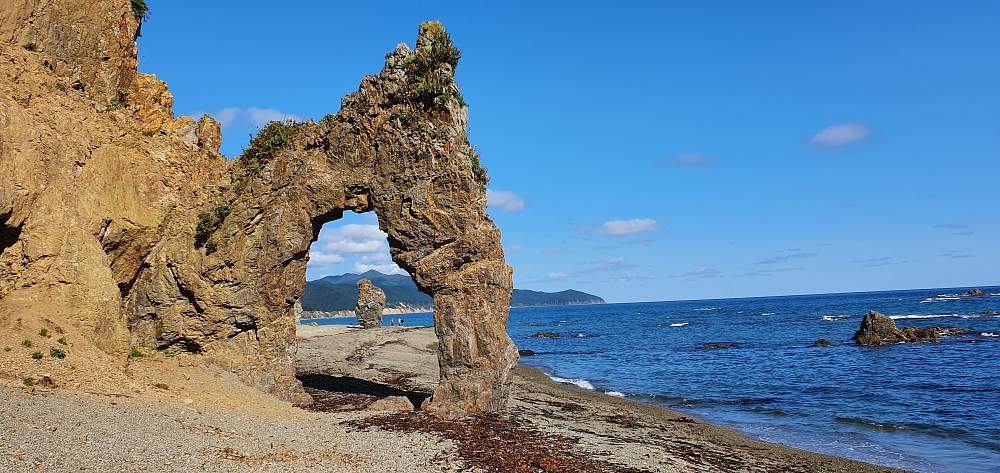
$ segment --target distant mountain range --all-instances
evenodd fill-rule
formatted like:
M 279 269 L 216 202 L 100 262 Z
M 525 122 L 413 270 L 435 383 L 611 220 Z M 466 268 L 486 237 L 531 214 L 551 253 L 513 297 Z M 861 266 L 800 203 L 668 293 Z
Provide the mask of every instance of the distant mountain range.
M 432 307 L 432 298 L 418 290 L 411 277 L 407 275 L 391 274 L 389 275 L 373 270 L 360 274 L 349 273 L 336 276 L 329 276 L 313 281 L 307 281 L 301 300 L 303 311 L 333 311 L 350 310 L 354 308 L 357 296 L 357 282 L 361 279 L 369 279 L 386 293 L 387 307 L 396 307 L 402 304 L 411 307 Z M 589 304 L 600 304 L 605 302 L 601 297 L 574 290 L 568 290 L 551 293 L 519 289 L 514 289 L 511 307 Z

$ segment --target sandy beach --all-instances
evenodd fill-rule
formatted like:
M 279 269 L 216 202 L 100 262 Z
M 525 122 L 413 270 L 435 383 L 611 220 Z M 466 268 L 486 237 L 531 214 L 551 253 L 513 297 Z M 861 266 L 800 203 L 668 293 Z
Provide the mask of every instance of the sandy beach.
M 521 366 L 517 369 L 512 403 L 503 415 L 444 422 L 418 412 L 371 411 L 370 404 L 389 396 L 405 396 L 417 407 L 437 383 L 436 341 L 432 328 L 391 327 L 369 330 L 343 326 L 300 326 L 297 363 L 301 381 L 317 402 L 303 410 L 243 386 L 226 372 L 176 359 L 152 357 L 132 364 L 127 373 L 106 373 L 107 384 L 97 390 L 95 380 L 78 377 L 68 384 L 54 376 L 53 386 L 19 387 L 9 378 L 0 391 L 0 471 L 596 471 L 887 472 L 895 470 L 753 440 L 732 429 L 715 426 L 668 410 L 552 382 L 541 371 Z

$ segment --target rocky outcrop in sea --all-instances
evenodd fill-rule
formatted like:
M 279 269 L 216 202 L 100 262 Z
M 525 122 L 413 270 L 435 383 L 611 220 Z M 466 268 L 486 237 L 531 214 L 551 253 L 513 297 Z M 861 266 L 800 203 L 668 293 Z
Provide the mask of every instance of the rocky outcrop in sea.
M 383 320 L 383 312 L 386 302 L 386 297 L 384 291 L 367 279 L 358 280 L 358 293 L 356 305 L 354 312 L 359 324 L 365 329 L 381 327 Z
M 938 342 L 940 336 L 949 336 L 968 332 L 967 329 L 945 326 L 923 327 L 910 327 L 898 328 L 892 319 L 876 311 L 869 311 L 863 319 L 858 330 L 852 338 L 858 345 L 867 346 L 879 346 L 884 344 L 914 342 Z

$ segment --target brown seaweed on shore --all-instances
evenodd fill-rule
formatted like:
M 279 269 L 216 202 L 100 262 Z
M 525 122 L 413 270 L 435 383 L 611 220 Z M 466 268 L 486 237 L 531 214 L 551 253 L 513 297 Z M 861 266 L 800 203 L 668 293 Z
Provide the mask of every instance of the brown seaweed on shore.
M 526 422 L 497 416 L 482 415 L 459 421 L 445 420 L 418 412 L 373 417 L 349 422 L 350 426 L 361 429 L 375 427 L 388 431 L 421 432 L 439 435 L 454 442 L 457 446 L 458 454 L 467 466 L 493 472 L 516 472 L 523 473 L 546 472 L 554 473 L 587 472 L 610 472 L 639 473 L 644 471 L 604 461 L 589 459 L 572 449 L 578 440 L 568 437 L 543 433 L 529 426 Z

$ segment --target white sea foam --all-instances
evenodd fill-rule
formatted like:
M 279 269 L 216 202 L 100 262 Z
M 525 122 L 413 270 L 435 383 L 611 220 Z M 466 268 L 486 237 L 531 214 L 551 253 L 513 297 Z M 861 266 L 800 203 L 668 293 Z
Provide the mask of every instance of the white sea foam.
M 693 309 L 696 311 L 713 311 L 721 309 L 717 307 L 705 307 L 707 308 L 703 308 Z
M 848 318 L 847 316 L 839 315 L 827 315 L 829 316 L 824 316 L 823 315 L 822 320 L 827 321 L 836 321 L 843 320 Z
M 986 337 L 1000 337 L 1000 334 L 996 333 L 988 332 L 983 332 L 979 335 Z
M 760 314 L 763 316 L 767 316 L 776 314 L 773 312 L 765 312 Z
M 571 384 L 575 385 L 581 388 L 589 390 L 594 390 L 595 388 L 590 382 L 584 379 L 571 379 L 563 378 L 555 376 L 550 376 L 551 380 L 558 383 Z
M 930 297 L 925 299 L 920 303 L 931 303 L 940 302 L 957 301 L 962 299 L 961 295 L 955 294 L 942 294 L 935 297 Z
M 953 314 L 929 314 L 925 315 L 911 314 L 909 315 L 901 315 L 889 316 L 890 319 L 896 320 L 919 319 L 944 318 L 950 317 L 967 318 L 973 317 L 969 315 Z
M 617 391 L 609 391 L 605 393 L 609 396 L 611 396 L 623 398 L 625 397 L 625 394 Z
M 670 324 L 670 327 L 682 327 L 688 325 L 687 321 L 682 323 L 674 323 Z

